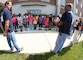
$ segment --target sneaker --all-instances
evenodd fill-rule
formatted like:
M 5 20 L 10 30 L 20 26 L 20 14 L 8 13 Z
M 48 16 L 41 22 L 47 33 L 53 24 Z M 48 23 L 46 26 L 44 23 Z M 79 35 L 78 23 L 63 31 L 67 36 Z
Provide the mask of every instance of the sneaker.
M 21 49 L 16 51 L 16 52 L 20 52 L 24 49 L 22 48 L 24 47 L 20 48 Z

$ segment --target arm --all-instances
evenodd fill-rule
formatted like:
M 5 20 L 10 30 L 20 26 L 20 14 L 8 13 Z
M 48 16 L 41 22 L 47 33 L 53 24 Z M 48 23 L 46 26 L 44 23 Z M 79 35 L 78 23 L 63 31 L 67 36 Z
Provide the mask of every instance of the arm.
M 7 33 L 8 32 L 9 24 L 9 20 L 6 20 L 5 23 L 5 31 L 3 32 Z
M 7 36 L 8 32 L 9 24 L 9 20 L 6 20 L 5 23 L 5 27 L 4 28 L 5 30 L 3 34 L 5 36 Z

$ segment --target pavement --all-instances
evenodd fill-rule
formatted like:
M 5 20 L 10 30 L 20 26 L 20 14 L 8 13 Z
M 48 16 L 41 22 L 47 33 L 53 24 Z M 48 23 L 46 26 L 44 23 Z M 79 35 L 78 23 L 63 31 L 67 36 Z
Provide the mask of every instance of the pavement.
M 58 34 L 58 32 L 56 31 L 35 31 L 33 30 L 31 31 L 17 32 L 15 36 L 16 36 L 17 44 L 20 46 L 18 47 L 23 47 L 23 50 L 19 53 L 23 53 L 34 54 L 41 53 L 53 51 L 53 50 L 55 46 L 56 41 Z M 7 43 L 6 37 L 2 37 L 4 36 L 1 34 L 0 35 L 0 50 L 9 50 L 10 49 Z M 71 39 L 67 38 L 66 40 L 63 47 L 64 48 L 70 45 L 70 43 L 73 39 L 73 37 L 69 38 Z M 79 40 L 79 41 L 83 40 L 83 33 L 82 35 Z M 15 52 L 15 49 L 14 50 Z

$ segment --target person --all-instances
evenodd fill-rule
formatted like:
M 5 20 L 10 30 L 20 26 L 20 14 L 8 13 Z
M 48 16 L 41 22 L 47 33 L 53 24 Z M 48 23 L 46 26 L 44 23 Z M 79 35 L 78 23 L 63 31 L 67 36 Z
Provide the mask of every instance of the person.
M 18 26 L 19 26 L 21 33 L 23 30 L 23 18 L 19 12 L 19 14 L 17 18 L 18 22 Z
M 3 34 L 6 38 L 7 36 L 7 41 L 9 46 L 11 50 L 12 52 L 14 48 L 15 47 L 17 52 L 20 52 L 22 49 L 18 47 L 17 43 L 16 42 L 15 33 L 13 27 L 12 18 L 12 14 L 10 10 L 12 6 L 12 2 L 11 1 L 7 1 L 6 3 L 5 1 L 5 8 L 3 10 L 3 20 L 5 21 L 2 22 L 3 30 L 4 28 Z M 14 47 L 12 45 L 13 42 Z
M 47 15 L 45 19 L 45 23 L 44 21 L 45 25 L 45 30 L 48 30 L 49 26 L 49 16 Z
M 26 32 L 27 28 L 27 21 L 28 17 L 27 14 L 24 14 L 23 19 L 23 24 Z
M 42 30 L 43 20 L 44 20 L 42 16 L 40 14 L 38 18 L 39 30 Z
M 17 23 L 17 18 L 15 14 L 13 14 L 12 19 L 14 30 L 16 32 L 17 32 L 16 21 Z
M 73 22 L 73 34 L 78 24 L 78 21 L 77 18 L 75 22 Z
M 57 24 L 60 20 L 60 17 L 59 16 L 55 16 L 54 21 L 55 26 L 56 30 L 57 31 L 58 31 L 58 27 Z
M 35 15 L 33 18 L 34 30 L 38 29 L 37 28 L 37 24 L 38 20 Z
M 53 15 L 51 13 L 49 16 L 49 30 L 51 30 L 53 25 Z
M 62 16 L 60 22 L 58 22 L 59 30 L 59 34 L 57 38 L 56 45 L 56 47 L 55 47 L 53 52 L 56 53 L 60 51 L 61 51 L 63 45 L 66 39 L 66 37 L 67 39 L 70 34 L 70 32 L 72 21 L 72 17 L 71 13 L 67 12 L 70 11 L 71 11 L 71 5 L 66 5 L 65 8 L 65 12 Z
M 29 25 L 29 29 L 32 30 L 33 26 L 33 16 L 30 12 L 28 16 Z
M 82 24 L 82 18 L 78 18 L 77 22 L 78 21 L 77 27 L 76 25 L 73 36 L 73 41 L 71 42 L 72 44 L 77 43 L 78 43 L 78 41 L 81 36 L 81 32 Z

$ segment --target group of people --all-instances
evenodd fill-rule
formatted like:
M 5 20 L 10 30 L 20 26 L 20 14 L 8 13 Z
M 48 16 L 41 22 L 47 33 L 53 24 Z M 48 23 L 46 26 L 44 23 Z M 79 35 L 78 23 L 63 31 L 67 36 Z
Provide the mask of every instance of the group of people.
M 3 35 L 7 37 L 7 41 L 9 46 L 12 52 L 14 50 L 12 49 L 15 47 L 18 53 L 19 52 L 23 49 L 21 48 L 19 48 L 16 42 L 15 34 L 14 31 L 16 31 L 16 26 L 18 26 L 21 30 L 22 32 L 23 28 L 24 25 L 26 31 L 29 24 L 29 29 L 33 30 L 32 29 L 34 24 L 34 30 L 36 30 L 38 24 L 39 26 L 39 30 L 41 30 L 43 25 L 45 25 L 45 29 L 48 30 L 46 29 L 51 29 L 52 28 L 52 24 L 54 23 L 56 27 L 57 25 L 59 28 L 59 35 L 58 35 L 56 43 L 55 42 L 56 45 L 53 52 L 56 53 L 60 51 L 61 51 L 63 45 L 65 41 L 71 34 L 72 19 L 73 19 L 71 12 L 71 7 L 72 9 L 71 5 L 66 5 L 65 8 L 65 12 L 62 16 L 61 18 L 58 16 L 57 16 L 53 18 L 53 16 L 51 14 L 49 15 L 44 16 L 40 15 L 39 16 L 35 15 L 33 16 L 31 13 L 27 15 L 28 14 L 24 14 L 24 16 L 20 16 L 22 15 L 20 13 L 17 17 L 14 13 L 12 17 L 11 11 L 12 10 L 10 10 L 12 6 L 12 2 L 8 1 L 5 3 L 5 8 L 3 10 L 3 20 L 5 21 L 1 22 L 0 21 L 0 26 L 3 31 Z M 77 19 L 75 23 L 73 25 L 75 29 L 74 32 L 79 33 L 74 35 L 76 36 L 76 35 L 80 34 L 82 25 L 82 18 L 78 18 L 80 19 Z M 11 45 L 12 42 L 14 46 L 13 48 L 12 43 Z M 14 26 L 14 30 L 13 28 Z M 74 40 L 76 40 L 75 38 Z
M 17 31 L 17 27 L 21 29 L 21 31 L 23 31 L 23 27 L 24 27 L 26 31 L 28 28 L 31 30 L 33 29 L 36 30 L 38 26 L 39 30 L 42 30 L 42 28 L 45 28 L 45 30 L 51 30 L 54 25 L 54 27 L 57 26 L 57 24 L 60 20 L 60 17 L 58 16 L 53 16 L 52 14 L 48 15 L 33 15 L 30 13 L 28 14 L 24 14 L 23 16 L 20 14 L 16 16 L 17 15 L 13 14 L 12 19 L 13 25 L 16 33 Z M 57 28 L 58 27 L 56 27 L 56 28 Z

